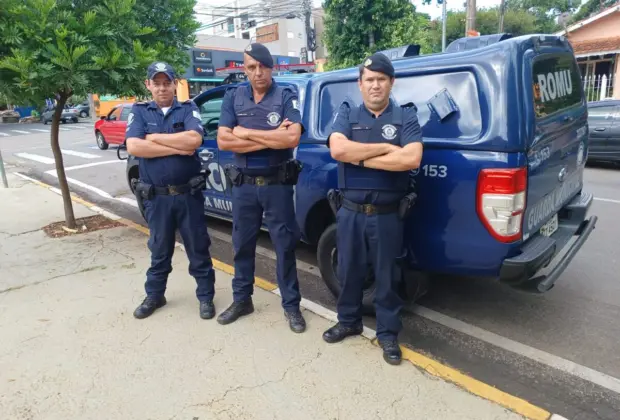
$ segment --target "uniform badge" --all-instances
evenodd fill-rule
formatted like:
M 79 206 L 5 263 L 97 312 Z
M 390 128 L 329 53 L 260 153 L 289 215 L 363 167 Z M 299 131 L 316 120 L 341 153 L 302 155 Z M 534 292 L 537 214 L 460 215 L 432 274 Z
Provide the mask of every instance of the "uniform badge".
M 199 120 L 201 120 L 201 115 L 199 111 L 197 110 L 193 110 L 192 115 Z
M 292 100 L 292 104 L 294 108 L 294 109 L 299 110 L 299 104 L 297 100 Z
M 396 127 L 390 124 L 387 124 L 382 127 L 382 137 L 388 140 L 392 140 L 396 137 L 397 133 L 397 131 Z
M 269 125 L 274 127 L 279 125 L 281 117 L 277 112 L 272 112 L 267 115 L 267 121 Z
M 370 58 L 366 60 L 364 64 L 364 66 L 368 67 L 369 66 L 372 64 L 372 60 Z
M 246 47 L 245 51 L 248 52 L 252 51 L 252 46 L 250 45 L 247 46 L 249 47 Z
M 155 68 L 156 70 L 162 72 L 167 70 L 166 65 L 163 63 L 157 63 L 155 66 Z

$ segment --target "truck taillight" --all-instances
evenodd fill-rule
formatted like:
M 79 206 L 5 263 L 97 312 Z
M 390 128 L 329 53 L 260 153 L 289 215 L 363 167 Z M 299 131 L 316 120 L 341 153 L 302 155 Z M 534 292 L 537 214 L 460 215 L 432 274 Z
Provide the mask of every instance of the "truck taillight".
M 479 173 L 477 189 L 477 213 L 484 225 L 494 238 L 502 242 L 512 242 L 521 238 L 522 232 L 522 222 L 526 201 L 527 171 L 525 167 L 510 169 L 484 169 Z

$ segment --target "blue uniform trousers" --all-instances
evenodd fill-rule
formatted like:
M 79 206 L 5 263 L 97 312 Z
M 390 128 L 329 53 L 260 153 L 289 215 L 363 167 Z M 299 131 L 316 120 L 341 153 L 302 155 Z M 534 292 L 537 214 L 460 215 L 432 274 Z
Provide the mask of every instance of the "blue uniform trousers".
M 282 305 L 285 310 L 298 309 L 301 298 L 297 276 L 295 250 L 300 237 L 300 231 L 296 221 L 293 198 L 293 185 L 280 185 L 258 186 L 247 184 L 233 187 L 233 232 L 232 236 L 234 252 L 235 275 L 233 279 L 233 300 L 239 302 L 248 299 L 253 293 L 253 289 L 255 270 L 255 253 L 258 234 L 261 228 L 263 211 L 265 216 L 265 223 L 268 229 L 277 257 L 277 280 L 282 299 Z
M 337 214 L 338 279 L 341 285 L 341 292 L 337 303 L 338 321 L 346 326 L 362 325 L 362 315 L 363 284 L 369 272 L 369 267 L 373 268 L 376 285 L 375 305 L 377 325 L 377 339 L 382 340 L 394 340 L 403 327 L 399 315 L 403 302 L 398 292 L 402 271 L 396 260 L 403 252 L 403 223 L 396 213 L 367 215 L 341 207 Z
M 148 270 L 145 287 L 147 295 L 155 297 L 163 296 L 166 290 L 167 278 L 172 269 L 171 261 L 173 256 L 175 243 L 175 231 L 179 229 L 189 261 L 189 274 L 195 278 L 197 283 L 196 293 L 198 300 L 203 301 L 213 300 L 215 275 L 209 250 L 211 242 L 208 234 L 202 193 L 191 195 L 187 193 L 175 196 L 167 195 L 157 195 L 149 200 L 144 200 L 145 214 L 150 231 L 148 245 L 151 252 L 151 266 Z

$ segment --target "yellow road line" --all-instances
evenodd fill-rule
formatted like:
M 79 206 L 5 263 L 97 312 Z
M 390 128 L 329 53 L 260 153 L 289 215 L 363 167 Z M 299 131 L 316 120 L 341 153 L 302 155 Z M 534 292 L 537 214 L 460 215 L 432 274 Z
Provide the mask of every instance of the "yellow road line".
M 403 358 L 432 375 L 453 383 L 475 395 L 496 403 L 532 420 L 547 420 L 551 418 L 551 413 L 526 401 L 473 378 L 439 362 L 405 347 L 401 346 Z M 234 275 L 234 267 L 221 261 L 212 259 L 214 268 L 230 275 Z M 276 285 L 260 277 L 255 277 L 255 285 L 262 289 L 270 292 L 276 289 Z M 149 236 L 149 229 L 122 217 L 120 222 Z M 71 199 L 90 208 L 94 205 L 72 194 Z M 34 183 L 48 189 L 53 187 L 33 179 Z M 379 346 L 375 339 L 372 344 Z
M 530 419 L 535 420 L 547 420 L 551 417 L 551 413 L 520 398 L 502 391 L 492 386 L 473 378 L 439 362 L 405 347 L 401 346 L 403 355 L 403 359 L 435 376 L 439 377 L 455 384 L 465 389 L 471 393 L 496 403 Z

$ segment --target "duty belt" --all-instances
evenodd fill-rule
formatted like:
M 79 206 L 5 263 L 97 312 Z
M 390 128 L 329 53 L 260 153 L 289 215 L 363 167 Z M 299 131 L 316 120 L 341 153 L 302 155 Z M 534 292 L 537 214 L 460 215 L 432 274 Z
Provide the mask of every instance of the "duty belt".
M 368 215 L 381 214 L 385 214 L 398 212 L 399 208 L 399 203 L 387 204 L 383 205 L 367 204 L 359 204 L 347 199 L 343 197 L 342 200 L 342 206 L 347 209 Z
M 263 186 L 281 184 L 283 183 L 278 175 L 260 176 L 253 176 L 242 174 L 242 183 L 254 185 L 259 186 Z
M 187 193 L 193 188 L 188 184 L 184 184 L 182 185 L 171 185 L 163 187 L 154 186 L 153 191 L 155 195 L 169 195 L 174 196 Z

